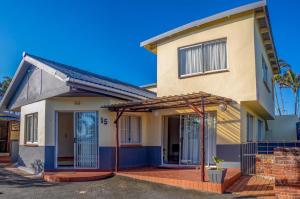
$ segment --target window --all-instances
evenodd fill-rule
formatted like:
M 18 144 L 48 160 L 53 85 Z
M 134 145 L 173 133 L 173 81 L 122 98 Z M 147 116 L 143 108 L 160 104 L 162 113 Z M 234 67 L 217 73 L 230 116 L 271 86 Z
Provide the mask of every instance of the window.
M 263 56 L 262 58 L 262 63 L 263 75 L 263 79 L 264 83 L 266 86 L 268 91 L 270 91 L 268 81 L 269 81 L 268 72 L 268 67 L 264 58 Z
M 137 116 L 122 116 L 120 119 L 120 124 L 121 140 L 121 144 L 140 144 L 141 140 L 140 138 L 141 132 L 141 118 Z
M 25 116 L 25 127 L 26 139 L 26 143 L 37 143 L 38 141 L 38 114 L 36 113 L 32 113 L 34 114 L 29 114 Z
M 247 114 L 247 142 L 252 142 L 253 140 L 253 116 L 249 114 Z
M 187 76 L 195 74 L 203 73 L 211 71 L 215 71 L 227 69 L 227 60 L 226 39 L 219 39 L 221 40 L 216 40 L 208 42 L 201 43 L 196 45 L 187 47 L 183 47 L 179 49 L 179 69 L 180 69 L 179 73 L 181 77 Z
M 258 127 L 257 132 L 257 140 L 259 141 L 263 141 L 264 140 L 263 131 L 263 121 L 259 119 L 257 120 L 258 124 L 257 122 L 257 129 Z

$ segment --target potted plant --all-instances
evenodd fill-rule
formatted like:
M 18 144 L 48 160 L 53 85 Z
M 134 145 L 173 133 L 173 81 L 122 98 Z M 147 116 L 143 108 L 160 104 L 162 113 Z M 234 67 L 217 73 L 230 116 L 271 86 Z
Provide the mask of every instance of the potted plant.
M 224 181 L 227 170 L 226 168 L 222 168 L 221 165 L 222 161 L 223 162 L 225 161 L 215 156 L 213 158 L 214 164 L 215 162 L 216 167 L 210 167 L 208 170 L 209 181 L 213 183 L 223 183 Z

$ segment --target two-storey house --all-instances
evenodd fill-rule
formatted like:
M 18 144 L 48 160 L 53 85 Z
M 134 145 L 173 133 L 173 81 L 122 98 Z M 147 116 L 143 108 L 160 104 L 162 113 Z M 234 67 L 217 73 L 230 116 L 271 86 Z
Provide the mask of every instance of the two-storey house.
M 220 13 L 179 27 L 142 42 L 141 46 L 157 55 L 157 82 L 141 88 L 32 55 L 25 54 L 9 88 L 1 104 L 1 108 L 21 111 L 21 127 L 20 134 L 19 165 L 34 169 L 42 168 L 49 170 L 64 168 L 89 168 L 109 170 L 117 167 L 124 168 L 143 166 L 171 166 L 182 167 L 214 164 L 211 157 L 217 156 L 225 160 L 224 167 L 240 167 L 240 147 L 243 142 L 263 139 L 267 128 L 266 121 L 274 118 L 274 106 L 272 78 L 273 74 L 278 72 L 277 58 L 271 30 L 267 7 L 264 0 Z

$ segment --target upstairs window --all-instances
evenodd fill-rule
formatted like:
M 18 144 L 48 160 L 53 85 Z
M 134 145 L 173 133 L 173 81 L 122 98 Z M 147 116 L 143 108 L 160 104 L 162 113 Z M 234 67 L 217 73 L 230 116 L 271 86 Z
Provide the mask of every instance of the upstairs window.
M 262 63 L 263 77 L 263 81 L 266 86 L 268 91 L 270 91 L 268 81 L 269 81 L 268 72 L 268 67 L 264 58 L 263 56 L 262 59 Z
M 31 114 L 25 115 L 25 124 L 26 144 L 37 144 L 38 142 L 38 113 L 35 113 Z
M 121 140 L 121 144 L 140 144 L 141 142 L 141 117 L 135 116 L 122 116 L 120 119 L 120 126 Z
M 217 71 L 227 69 L 227 54 L 226 39 L 220 39 L 218 40 L 210 41 L 187 47 L 183 47 L 179 49 L 179 70 L 180 77 L 199 74 L 208 72 L 213 71 Z

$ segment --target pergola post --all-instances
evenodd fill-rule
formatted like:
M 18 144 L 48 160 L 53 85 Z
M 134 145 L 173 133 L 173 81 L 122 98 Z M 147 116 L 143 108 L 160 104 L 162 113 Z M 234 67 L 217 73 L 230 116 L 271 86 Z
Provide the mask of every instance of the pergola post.
M 118 110 L 117 110 L 116 114 L 116 118 L 114 122 L 116 126 L 116 140 L 115 155 L 115 172 L 118 172 L 119 170 L 119 153 L 120 155 L 119 148 L 119 120 L 125 110 L 125 109 L 120 110 L 122 111 Z
M 199 117 L 199 123 L 201 119 L 202 121 L 202 128 L 199 127 L 199 136 L 201 139 L 201 143 L 199 143 L 201 146 L 200 154 L 201 154 L 200 168 L 201 176 L 201 182 L 204 182 L 205 180 L 205 97 L 201 97 L 201 107 L 202 109 L 200 110 L 194 105 L 187 100 L 185 100 L 187 104 L 190 108 L 194 110 Z
M 205 98 L 203 97 L 201 98 L 202 114 L 202 129 L 200 130 L 200 134 L 202 138 L 201 141 L 202 142 L 201 145 L 201 181 L 204 182 L 205 180 Z M 201 117 L 200 118 L 201 120 Z

